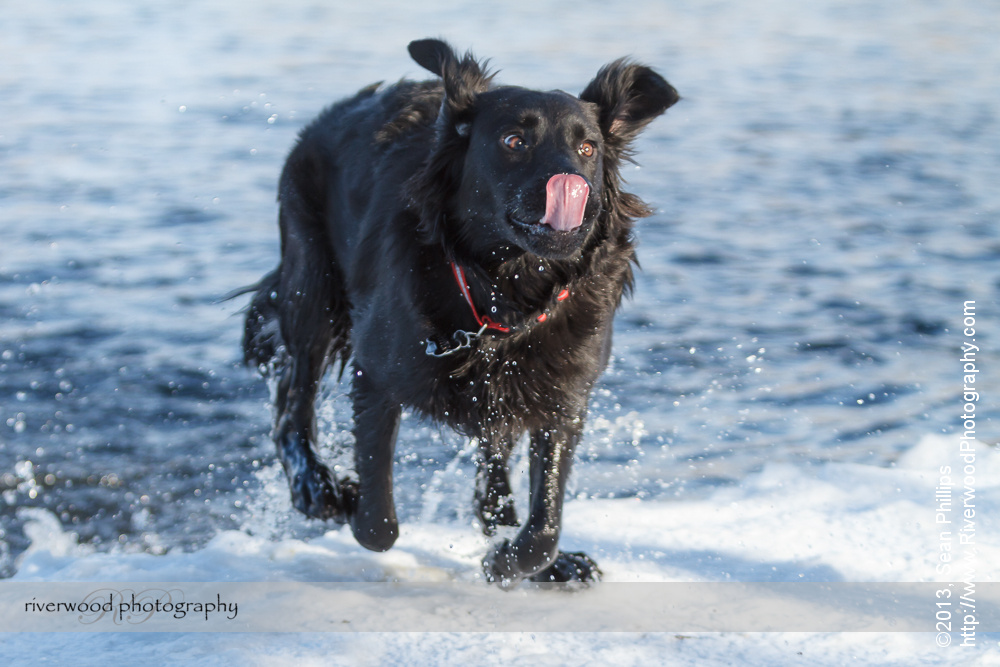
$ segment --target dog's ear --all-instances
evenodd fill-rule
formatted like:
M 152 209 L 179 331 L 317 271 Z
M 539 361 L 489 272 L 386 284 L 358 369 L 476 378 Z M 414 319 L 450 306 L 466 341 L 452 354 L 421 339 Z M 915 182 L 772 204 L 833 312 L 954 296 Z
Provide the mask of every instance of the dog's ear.
M 606 139 L 614 138 L 626 144 L 638 134 L 648 123 L 661 114 L 680 99 L 678 93 L 664 78 L 648 67 L 631 62 L 623 58 L 604 66 L 580 95 L 580 99 L 596 104 L 599 108 L 599 122 Z
M 423 165 L 407 183 L 406 188 L 411 204 L 418 214 L 420 229 L 426 243 L 433 244 L 444 243 L 446 238 L 446 217 L 447 203 L 461 181 L 461 170 L 475 112 L 475 101 L 478 94 L 489 90 L 492 77 L 470 52 L 460 58 L 447 42 L 435 39 L 412 41 L 408 46 L 409 53 L 418 64 L 442 78 L 445 92 L 438 118 L 434 145 Z
M 411 42 L 407 47 L 412 58 L 420 65 L 431 72 L 441 77 L 444 83 L 446 98 L 445 103 L 455 121 L 466 111 L 471 109 L 476 95 L 489 89 L 493 76 L 484 69 L 470 52 L 460 58 L 449 44 L 439 39 L 424 39 Z
M 410 42 L 408 46 L 408 51 L 413 59 L 424 68 L 438 76 L 443 77 L 446 62 L 457 62 L 457 57 L 453 49 L 446 42 L 436 39 L 423 39 Z

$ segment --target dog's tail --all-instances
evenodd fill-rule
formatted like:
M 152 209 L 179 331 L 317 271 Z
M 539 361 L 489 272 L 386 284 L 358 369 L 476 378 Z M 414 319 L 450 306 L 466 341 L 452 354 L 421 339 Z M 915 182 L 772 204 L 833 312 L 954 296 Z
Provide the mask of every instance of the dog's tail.
M 243 288 L 229 296 L 236 296 L 254 291 L 256 292 L 247 311 L 243 340 L 244 361 L 247 365 L 256 367 L 267 366 L 284 346 L 281 338 L 277 303 L 279 279 L 279 270 L 277 269 L 263 277 L 256 285 Z

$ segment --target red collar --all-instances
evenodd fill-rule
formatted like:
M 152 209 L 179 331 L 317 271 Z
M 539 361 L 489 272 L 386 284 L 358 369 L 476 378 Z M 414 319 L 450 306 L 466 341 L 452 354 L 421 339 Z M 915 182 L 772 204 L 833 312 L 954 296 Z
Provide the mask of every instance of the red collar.
M 508 333 L 516 327 L 509 327 L 493 321 L 487 316 L 480 316 L 475 306 L 463 269 L 456 263 L 452 260 L 451 265 L 452 271 L 459 288 L 481 330 L 492 330 L 504 333 Z M 569 297 L 569 289 L 562 289 L 556 296 L 556 301 L 562 301 Z M 534 318 L 539 323 L 547 321 L 548 311 L 544 311 Z
M 525 328 L 526 324 L 508 326 L 492 321 L 488 316 L 480 316 L 475 306 L 463 269 L 454 262 L 450 263 L 456 282 L 474 317 L 480 328 L 476 331 L 467 331 L 460 329 L 454 332 L 448 340 L 438 336 L 431 336 L 425 340 L 425 353 L 430 356 L 438 358 L 449 356 L 461 350 L 470 349 L 475 346 L 481 335 L 488 329 L 502 333 L 507 333 Z M 549 311 L 547 309 L 534 317 L 536 322 L 541 323 L 547 321 Z M 556 296 L 556 301 L 562 301 L 568 298 L 570 294 L 569 290 L 565 287 Z
M 465 277 L 464 270 L 456 263 L 452 261 L 451 266 L 455 279 L 463 296 L 468 304 L 477 323 L 481 330 L 486 329 L 494 330 L 504 333 L 508 333 L 511 329 L 498 323 L 494 322 L 487 316 L 480 316 L 474 304 L 468 284 Z

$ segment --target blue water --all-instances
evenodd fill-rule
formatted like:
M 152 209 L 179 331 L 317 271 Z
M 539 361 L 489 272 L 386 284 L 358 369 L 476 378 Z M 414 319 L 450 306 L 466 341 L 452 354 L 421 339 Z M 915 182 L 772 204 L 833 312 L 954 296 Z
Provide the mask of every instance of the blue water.
M 849 461 L 888 465 L 924 434 L 958 429 L 963 302 L 975 300 L 980 358 L 979 438 L 1000 441 L 998 394 L 1000 151 L 1000 49 L 995 38 L 1000 5 L 978 2 L 698 2 L 603 4 L 448 2 L 413 11 L 388 3 L 138 3 L 110 0 L 71 4 L 40 0 L 5 6 L 0 24 L 0 441 L 0 574 L 10 574 L 26 543 L 18 507 L 48 508 L 86 543 L 155 552 L 201 545 L 219 529 L 246 526 L 273 461 L 266 386 L 238 364 L 242 302 L 218 303 L 227 291 L 254 282 L 277 262 L 275 180 L 298 130 L 327 104 L 371 82 L 421 74 L 404 49 L 409 39 L 440 35 L 493 60 L 503 82 L 579 92 L 602 63 L 628 53 L 660 70 L 685 97 L 639 142 L 639 168 L 625 169 L 632 188 L 657 208 L 639 227 L 641 271 L 635 296 L 618 317 L 613 365 L 597 389 L 572 492 L 584 496 L 688 497 L 739 480 L 768 461 Z M 462 439 L 410 419 L 401 436 L 397 471 L 402 518 L 469 515 L 471 450 Z M 324 411 L 331 446 L 344 443 L 341 388 L 330 386 L 334 409 Z M 321 530 L 300 521 L 291 530 Z

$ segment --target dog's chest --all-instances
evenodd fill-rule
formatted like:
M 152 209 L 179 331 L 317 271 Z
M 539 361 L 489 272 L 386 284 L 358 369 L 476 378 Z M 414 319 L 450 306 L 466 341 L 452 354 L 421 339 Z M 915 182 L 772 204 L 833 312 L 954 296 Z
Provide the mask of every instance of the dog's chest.
M 589 389 L 605 365 L 607 343 L 610 339 L 610 322 L 602 326 L 590 327 L 585 335 L 568 333 L 568 326 L 533 327 L 531 331 L 509 336 L 485 336 L 471 349 L 449 364 L 443 364 L 424 409 L 434 417 L 464 432 L 500 431 L 509 432 L 548 427 L 560 419 L 580 417 L 584 413 Z

